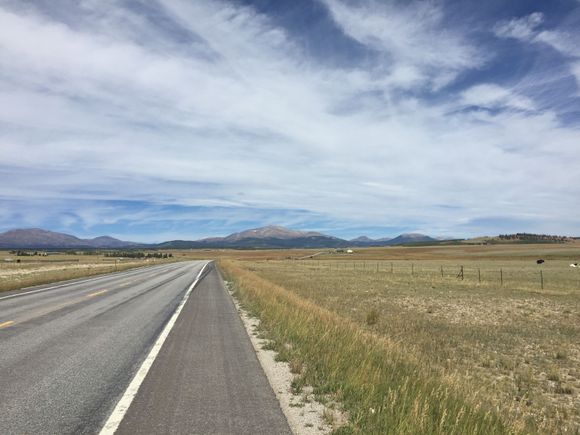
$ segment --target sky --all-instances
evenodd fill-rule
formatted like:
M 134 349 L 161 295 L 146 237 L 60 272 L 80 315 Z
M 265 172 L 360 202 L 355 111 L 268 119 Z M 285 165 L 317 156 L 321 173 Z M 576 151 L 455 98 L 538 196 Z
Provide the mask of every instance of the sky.
M 349 238 L 358 236 L 387 237 L 410 231 L 445 237 L 468 237 L 517 232 L 580 235 L 580 0 L 397 1 L 391 0 L 253 0 L 0 0 L 0 231 L 33 226 L 88 237 L 106 234 L 128 240 L 150 242 L 218 236 L 249 228 L 273 224 Z

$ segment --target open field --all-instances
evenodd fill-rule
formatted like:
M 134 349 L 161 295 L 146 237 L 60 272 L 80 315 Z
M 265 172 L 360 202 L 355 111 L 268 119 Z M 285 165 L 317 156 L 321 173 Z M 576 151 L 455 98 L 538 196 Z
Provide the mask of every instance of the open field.
M 292 251 L 229 253 L 239 261 L 223 260 L 222 265 L 231 280 L 237 281 L 240 298 L 262 317 L 266 335 L 273 339 L 284 356 L 301 369 L 297 384 L 308 383 L 342 402 L 351 416 L 352 432 L 372 433 L 399 428 L 401 432 L 468 433 L 514 432 L 529 433 L 580 433 L 580 269 L 568 266 L 580 259 L 580 246 L 576 244 L 550 245 L 465 246 L 367 249 L 349 255 L 332 253 L 301 260 L 286 259 L 304 257 Z M 389 402 L 403 397 L 413 405 L 389 408 Z M 437 396 L 438 387 L 449 393 L 447 397 Z M 547 260 L 542 266 L 535 263 L 538 257 Z M 465 409 L 454 405 L 455 401 L 465 404 Z M 425 386 L 412 384 L 418 378 Z M 364 406 L 352 399 L 358 395 Z M 379 412 L 386 422 L 377 422 Z
M 165 262 L 180 260 L 183 257 L 175 257 L 171 259 L 152 259 L 148 260 L 142 259 L 122 259 L 100 255 L 80 255 L 72 253 L 63 253 L 47 256 L 16 257 L 7 251 L 0 251 L 0 292 L 49 283 L 125 270 L 137 267 Z M 12 259 L 9 263 L 4 259 Z M 17 260 L 22 261 L 17 264 Z

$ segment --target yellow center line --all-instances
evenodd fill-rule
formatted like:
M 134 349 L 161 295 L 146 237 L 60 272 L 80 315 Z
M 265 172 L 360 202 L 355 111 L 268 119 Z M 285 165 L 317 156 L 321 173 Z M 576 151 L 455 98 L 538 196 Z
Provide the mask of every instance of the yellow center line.
M 0 329 L 13 325 L 16 322 L 12 321 L 5 321 L 7 322 L 0 323 Z
M 106 292 L 108 292 L 108 290 L 106 289 L 102 290 L 86 295 L 88 296 L 86 297 L 94 297 L 98 295 L 102 294 Z

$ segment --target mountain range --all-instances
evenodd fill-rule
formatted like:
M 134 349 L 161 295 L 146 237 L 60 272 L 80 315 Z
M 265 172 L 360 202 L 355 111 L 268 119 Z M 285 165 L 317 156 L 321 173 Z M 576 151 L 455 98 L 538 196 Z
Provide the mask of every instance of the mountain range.
M 120 240 L 107 236 L 103 236 L 90 239 L 81 239 L 72 235 L 35 228 L 30 229 L 15 229 L 0 234 L 0 248 L 17 249 L 81 249 L 86 248 L 99 249 L 110 249 L 125 248 L 139 245 L 140 244 Z
M 5 249 L 120 249 L 135 248 L 168 249 L 232 248 L 237 249 L 266 248 L 338 248 L 400 245 L 418 243 L 434 243 L 438 240 L 422 234 L 413 233 L 409 234 L 402 234 L 394 238 L 373 239 L 363 236 L 351 240 L 347 240 L 311 231 L 298 231 L 279 226 L 267 226 L 231 234 L 225 237 L 214 237 L 191 241 L 185 240 L 174 240 L 156 244 L 146 244 L 124 241 L 107 236 L 103 236 L 90 239 L 83 239 L 67 234 L 38 229 L 15 229 L 0 234 L 0 248 Z

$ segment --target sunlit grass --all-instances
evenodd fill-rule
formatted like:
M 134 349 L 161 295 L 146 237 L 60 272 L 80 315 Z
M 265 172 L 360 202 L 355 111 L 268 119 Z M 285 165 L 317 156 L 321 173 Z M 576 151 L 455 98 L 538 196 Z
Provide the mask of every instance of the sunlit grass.
M 322 262 L 244 262 L 245 266 L 267 279 L 380 335 L 398 341 L 406 352 L 418 357 L 435 378 L 450 378 L 467 391 L 479 391 L 486 403 L 493 404 L 509 420 L 518 421 L 529 432 L 577 431 L 580 427 L 580 323 L 578 269 L 570 268 L 567 261 L 555 259 L 542 267 L 546 278 L 543 289 L 533 278 L 540 272 L 536 264 L 526 260 L 492 260 L 464 261 L 464 279 L 457 278 L 459 264 L 447 261 L 423 260 L 394 261 L 394 272 L 390 271 L 390 262 L 375 263 L 363 262 L 336 264 Z M 488 274 L 500 268 L 505 271 L 503 287 L 499 280 L 480 283 L 477 274 L 472 272 L 480 269 Z M 558 379 L 548 377 L 549 372 L 559 372 Z M 441 264 L 445 272 L 441 277 Z
M 261 318 L 261 324 L 283 359 L 293 362 L 293 366 L 303 367 L 301 373 L 294 382 L 293 387 L 298 390 L 304 385 L 311 385 L 320 399 L 340 403 L 349 418 L 349 425 L 337 429 L 337 433 L 391 434 L 409 433 L 482 434 L 518 432 L 523 430 L 523 423 L 518 420 L 506 420 L 476 392 L 467 396 L 460 384 L 462 380 L 451 373 L 440 372 L 436 377 L 429 365 L 415 352 L 409 351 L 404 342 L 373 330 L 381 320 L 372 316 L 371 324 L 364 326 L 354 318 L 326 309 L 310 295 L 310 300 L 259 276 L 238 263 L 223 259 L 220 264 L 227 277 L 235 282 L 238 297 L 247 307 Z M 274 266 L 264 262 L 245 265 L 255 269 Z M 314 275 L 305 273 L 302 280 L 314 283 Z M 355 306 L 357 301 L 343 300 L 345 306 Z
M 143 260 L 117 260 L 99 255 L 80 255 L 65 253 L 47 257 L 25 257 L 21 258 L 9 256 L 7 252 L 1 253 L 6 258 L 12 258 L 11 262 L 0 262 L 0 292 L 56 282 L 126 270 L 147 265 L 158 264 L 165 262 L 176 261 L 183 258 L 176 257 L 168 260 L 156 260 L 156 262 Z M 23 262 L 17 263 L 18 258 Z

